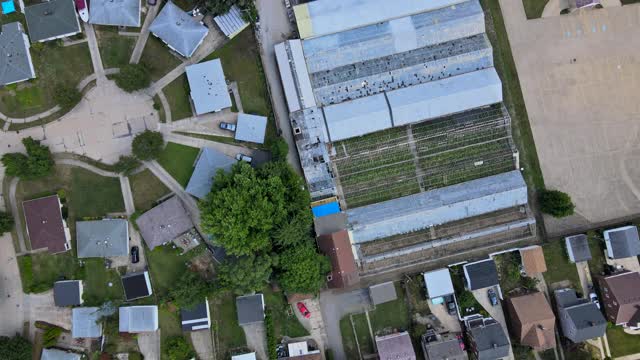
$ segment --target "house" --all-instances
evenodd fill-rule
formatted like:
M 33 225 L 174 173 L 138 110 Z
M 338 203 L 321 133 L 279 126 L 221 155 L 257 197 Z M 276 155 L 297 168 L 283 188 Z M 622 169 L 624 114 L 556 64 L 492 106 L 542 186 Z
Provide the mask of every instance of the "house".
M 528 276 L 532 276 L 536 274 L 540 274 L 546 272 L 547 268 L 543 251 L 542 247 L 537 245 L 530 246 L 520 249 L 520 253 L 524 270 Z
M 287 346 L 288 353 L 288 357 L 284 357 L 283 359 L 308 360 L 321 360 L 322 356 L 319 349 L 311 349 L 307 341 L 299 341 L 301 342 L 288 343 Z
M 34 42 L 44 42 L 62 38 L 72 36 L 81 32 L 80 25 L 73 0 L 53 0 L 25 7 L 24 12 L 31 39 Z
M 263 322 L 265 317 L 265 306 L 263 294 L 256 294 L 252 295 L 248 295 L 236 297 L 236 303 L 238 322 L 240 326 Z
M 91 0 L 90 5 L 90 16 L 89 23 L 100 25 L 124 26 L 133 27 L 140 27 L 140 20 L 141 0 Z
M 71 249 L 70 238 L 70 232 L 62 216 L 61 208 L 62 206 L 57 195 L 50 196 L 23 202 L 23 207 L 26 224 L 27 232 L 31 245 L 32 250 L 42 249 L 46 248 L 49 253 L 54 254 L 64 252 Z
M 207 113 L 220 111 L 226 108 L 230 108 L 232 104 L 229 92 L 223 71 L 220 59 L 216 59 L 187 66 L 186 71 L 190 89 L 190 94 L 195 110 L 196 115 L 201 115 Z
M 194 225 L 189 214 L 181 201 L 177 196 L 173 196 L 146 212 L 137 219 L 136 223 L 145 242 L 150 250 L 173 241 L 176 238 L 194 228 Z
M 476 262 L 465 264 L 463 268 L 467 287 L 472 291 L 499 285 L 497 269 L 496 265 L 493 259 L 487 259 Z
M 151 306 L 137 306 L 119 307 L 119 332 L 124 333 L 132 333 L 155 332 L 159 328 L 158 315 L 158 308 L 155 304 Z
M 211 322 L 209 304 L 206 298 L 205 301 L 202 302 L 190 309 L 180 309 L 182 331 L 194 331 L 204 329 L 209 329 L 211 326 Z
M 338 232 L 347 228 L 346 214 L 343 212 L 342 212 L 319 217 L 314 217 L 314 227 L 315 231 L 318 236 L 329 235 Z
M 318 246 L 321 252 L 330 258 L 332 266 L 331 272 L 327 277 L 327 283 L 329 288 L 340 288 L 349 287 L 358 284 L 359 280 L 359 276 L 347 230 L 340 230 L 340 231 L 329 234 L 319 236 L 317 239 Z
M 509 356 L 511 348 L 510 342 L 501 325 L 492 318 L 478 318 L 474 319 L 468 319 L 465 323 L 470 344 L 470 352 L 472 352 L 477 360 L 493 360 L 505 358 Z
M 615 259 L 634 257 L 640 255 L 640 240 L 637 228 L 636 226 L 627 226 L 604 231 L 604 235 L 607 251 L 608 258 Z
M 265 138 L 267 123 L 267 117 L 242 113 L 238 114 L 237 127 L 235 133 L 235 140 L 263 144 Z
M 558 317 L 559 317 L 563 335 L 575 343 L 579 343 L 591 339 L 602 337 L 606 332 L 607 323 L 602 313 L 593 302 L 587 299 L 577 297 L 575 290 L 569 288 L 554 290 L 554 296 L 556 301 Z
M 130 301 L 152 295 L 152 289 L 148 271 L 127 274 L 121 277 L 122 284 L 124 289 L 126 301 Z
M 376 345 L 378 352 L 379 360 L 416 360 L 416 355 L 412 345 L 411 338 L 406 331 L 388 335 L 375 337 Z
M 369 287 L 369 292 L 371 300 L 373 305 L 377 305 L 388 302 L 393 301 L 397 299 L 397 295 L 396 290 L 394 283 L 391 281 Z
M 444 268 L 424 273 L 423 276 L 425 282 L 427 297 L 435 304 L 444 302 L 443 297 L 454 294 L 454 289 L 449 270 Z
M 421 337 L 421 343 L 425 358 L 425 360 L 468 360 L 467 352 L 463 350 L 460 345 L 462 338 L 460 334 L 449 333 L 443 334 L 436 334 L 434 330 L 430 329 Z
M 19 22 L 14 22 L 2 25 L 0 36 L 0 85 L 7 85 L 32 79 L 36 77 L 32 59 L 29 51 L 30 47 L 29 39 Z
M 44 348 L 42 352 L 40 360 L 82 360 L 82 355 L 70 351 L 52 348 Z
M 243 18 L 239 8 L 234 4 L 229 10 L 229 11 L 224 14 L 214 17 L 214 21 L 227 38 L 231 39 L 237 35 L 249 25 Z
M 153 22 L 149 29 L 154 35 L 160 39 L 172 49 L 184 57 L 190 58 L 193 54 L 203 41 L 209 31 L 207 27 L 186 12 L 181 9 L 172 2 L 168 1 Z
M 83 296 L 83 286 L 81 281 L 77 280 L 66 280 L 55 282 L 53 291 L 54 293 L 54 301 L 55 305 L 60 307 L 73 306 L 77 306 L 83 304 L 82 294 Z
M 237 355 L 231 357 L 232 360 L 256 360 L 256 356 L 255 352 L 251 352 L 253 353 L 249 353 Z
M 121 219 L 103 219 L 105 220 L 85 221 L 76 222 L 76 228 L 77 252 L 78 258 L 87 258 L 100 257 L 104 258 L 120 256 L 128 256 L 129 252 L 129 236 L 128 221 Z
M 572 263 L 587 261 L 592 259 L 591 251 L 590 250 L 587 236 L 584 234 L 580 234 L 571 236 L 565 238 L 565 244 L 567 252 L 569 259 Z
M 211 190 L 213 183 L 213 179 L 219 169 L 220 171 L 229 172 L 234 164 L 238 163 L 234 158 L 226 155 L 212 148 L 203 147 L 201 150 L 196 161 L 195 167 L 185 191 L 199 199 L 203 199 Z
M 507 301 L 507 309 L 510 319 L 510 329 L 516 339 L 523 345 L 529 346 L 537 351 L 545 350 L 555 347 L 556 343 L 555 334 L 555 316 L 550 306 L 543 293 L 538 292 L 528 294 L 514 297 L 510 297 Z
M 602 296 L 602 305 L 604 308 L 607 320 L 617 325 L 621 325 L 625 327 L 640 328 L 640 274 L 637 272 L 627 272 L 629 271 L 598 278 L 600 289 Z
M 78 307 L 72 309 L 72 338 L 97 338 L 102 336 L 102 324 L 98 323 L 103 314 L 99 307 Z

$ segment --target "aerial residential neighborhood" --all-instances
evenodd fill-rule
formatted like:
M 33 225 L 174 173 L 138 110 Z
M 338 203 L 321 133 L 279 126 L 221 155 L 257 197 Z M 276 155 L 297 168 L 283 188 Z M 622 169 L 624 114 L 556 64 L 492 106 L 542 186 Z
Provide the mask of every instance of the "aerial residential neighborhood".
M 0 360 L 419 360 L 640 360 L 640 145 L 637 95 L 640 91 L 640 0 L 1 0 L 0 17 Z

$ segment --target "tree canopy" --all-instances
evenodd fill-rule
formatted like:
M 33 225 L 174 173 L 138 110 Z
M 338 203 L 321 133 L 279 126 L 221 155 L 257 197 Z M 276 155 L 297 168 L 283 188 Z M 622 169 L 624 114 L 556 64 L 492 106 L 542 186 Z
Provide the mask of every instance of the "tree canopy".
M 238 258 L 231 258 L 226 260 L 218 267 L 217 278 L 219 284 L 222 290 L 227 290 L 239 295 L 260 291 L 264 286 L 268 284 L 272 271 L 272 262 L 270 257 L 264 255 L 260 256 L 249 255 Z
M 195 272 L 188 270 L 183 273 L 181 277 L 169 291 L 169 296 L 174 303 L 180 308 L 185 309 L 192 308 L 198 304 L 214 290 L 214 285 Z
M 183 336 L 175 336 L 170 338 L 163 342 L 164 352 L 169 360 L 187 360 L 192 359 L 196 357 L 196 353 L 191 346 L 186 340 Z
M 120 156 L 118 162 L 114 165 L 115 171 L 126 176 L 131 175 L 134 170 L 138 168 L 141 164 L 139 160 L 138 160 L 133 156 Z
M 7 232 L 11 230 L 13 228 L 14 222 L 12 215 L 9 213 L 0 211 L 0 235 L 2 235 Z
M 242 9 L 246 9 L 250 10 L 254 8 L 253 0 L 200 0 L 200 3 L 209 11 L 216 15 L 224 14 L 234 5 L 238 6 Z
M 277 266 L 277 276 L 279 283 L 287 293 L 315 293 L 321 288 L 325 281 L 326 274 L 332 269 L 328 258 L 316 252 L 313 242 L 308 241 L 305 243 L 288 249 L 279 255 L 279 260 Z
M 27 154 L 17 153 L 8 153 L 3 155 L 1 160 L 6 170 L 6 174 L 10 176 L 18 177 L 22 179 L 35 179 L 44 177 L 51 174 L 53 171 L 55 163 L 48 147 L 40 144 L 40 142 L 30 137 L 22 139 L 22 142 L 26 149 Z
M 141 160 L 146 161 L 152 160 L 158 158 L 163 149 L 164 142 L 162 133 L 149 130 L 146 130 L 138 135 L 137 134 L 132 143 L 132 151 L 135 156 L 136 157 Z
M 547 189 L 541 191 L 539 197 L 541 209 L 542 212 L 553 216 L 559 218 L 573 215 L 575 206 L 572 201 L 569 195 L 563 192 L 555 190 L 545 190 Z
M 127 92 L 131 92 L 143 89 L 149 87 L 151 80 L 151 76 L 149 70 L 145 64 L 128 64 L 121 68 L 119 73 L 115 77 L 115 81 L 118 87 L 119 87 Z
M 17 360 L 32 359 L 32 344 L 25 338 L 17 334 L 12 337 L 0 336 L 0 359 L 7 360 Z

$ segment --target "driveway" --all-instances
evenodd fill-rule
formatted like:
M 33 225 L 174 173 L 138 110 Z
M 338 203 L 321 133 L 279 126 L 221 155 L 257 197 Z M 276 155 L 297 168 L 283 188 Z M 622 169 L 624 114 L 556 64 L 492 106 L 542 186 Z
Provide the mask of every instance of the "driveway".
M 446 307 L 446 303 L 440 304 L 434 304 L 428 299 L 428 303 L 431 314 L 437 318 L 442 326 L 447 331 L 457 333 L 461 332 L 461 327 L 460 322 L 456 314 L 452 315 L 449 314 Z
M 296 306 L 296 303 L 292 303 L 291 305 L 298 321 L 309 331 L 311 337 L 316 343 L 320 349 L 326 349 L 326 345 L 328 342 L 327 335 L 321 309 L 319 298 L 315 297 L 316 298 L 309 299 L 302 301 L 305 305 L 311 314 L 309 319 L 304 318 Z M 323 357 L 324 359 L 324 352 Z
M 370 309 L 372 307 L 369 296 L 368 289 L 359 289 L 344 293 L 329 291 L 320 292 L 320 305 L 327 335 L 327 347 L 333 351 L 334 359 L 339 360 L 346 360 L 346 355 L 344 351 L 339 323 L 342 318 L 351 313 L 360 312 L 366 309 Z
M 258 323 L 247 325 L 242 326 L 244 331 L 247 342 L 247 347 L 255 352 L 258 360 L 268 360 L 266 349 L 267 348 L 266 341 L 266 333 L 264 323 L 260 322 L 262 323 Z
M 42 321 L 56 325 L 67 330 L 71 330 L 71 319 L 72 313 L 71 308 L 65 307 L 57 307 L 54 302 L 53 294 L 53 290 L 48 291 L 40 294 L 32 294 L 24 296 L 24 305 L 27 310 L 28 315 L 27 319 L 30 323 L 31 336 L 34 336 L 36 328 L 34 324 L 36 320 Z
M 488 312 L 490 316 L 502 325 L 503 329 L 509 340 L 509 334 L 505 317 L 501 302 L 499 300 L 498 305 L 494 306 L 491 304 L 487 294 L 488 288 L 472 291 L 473 295 L 481 306 Z M 510 356 L 506 359 L 514 360 L 513 350 L 510 347 Z M 497 287 L 494 291 L 498 292 Z
M 215 360 L 215 355 L 211 329 L 194 331 L 188 333 L 199 360 Z
M 149 333 L 141 333 L 137 335 L 137 338 L 140 351 L 143 355 L 145 359 L 160 359 L 161 349 L 161 331 L 160 329 L 155 332 Z
M 23 292 L 15 252 L 11 235 L 7 233 L 0 237 L 0 314 L 3 314 L 0 324 L 0 336 L 11 336 L 17 333 L 22 333 L 23 325 L 25 318 L 25 309 L 23 305 Z
M 640 272 L 640 264 L 637 257 L 633 257 L 618 259 L 611 259 L 606 256 L 605 256 L 607 264 L 618 267 L 618 266 L 622 266 L 625 269 L 634 272 Z

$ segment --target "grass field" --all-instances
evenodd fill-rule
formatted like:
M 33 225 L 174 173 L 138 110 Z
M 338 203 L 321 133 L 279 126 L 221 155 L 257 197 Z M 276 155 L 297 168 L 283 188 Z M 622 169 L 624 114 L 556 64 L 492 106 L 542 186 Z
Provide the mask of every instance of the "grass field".
M 609 326 L 607 329 L 607 336 L 612 357 L 620 357 L 640 353 L 640 343 L 637 336 L 628 334 L 624 332 L 623 328 L 619 326 Z
M 152 208 L 155 204 L 157 200 L 170 193 L 170 190 L 156 177 L 147 169 L 142 171 L 129 177 L 132 192 L 136 211 L 142 213 Z
M 189 95 L 190 92 L 187 78 L 185 74 L 183 74 L 164 88 L 163 92 L 167 98 L 171 109 L 171 116 L 173 121 L 179 120 L 191 117 L 193 116 Z
M 129 36 L 120 36 L 117 32 L 107 31 L 100 31 L 95 35 L 97 35 L 101 58 L 105 69 L 112 68 L 118 68 L 128 64 L 134 47 L 136 42 L 137 37 Z
M 522 0 L 524 7 L 527 19 L 535 19 L 541 17 L 544 9 L 549 0 Z M 561 14 L 556 14 L 559 15 Z
M 72 172 L 72 180 L 71 185 L 73 189 L 71 197 L 77 218 L 90 217 L 100 217 L 111 213 L 125 212 L 124 203 L 119 180 L 118 178 L 102 177 L 81 168 L 74 168 Z
M 83 298 L 84 296 L 86 306 L 99 306 L 107 300 L 123 300 L 124 296 L 120 275 L 115 269 L 105 269 L 105 267 L 103 259 L 92 258 L 83 260 L 84 279 Z
M 179 144 L 169 142 L 159 157 L 158 161 L 163 168 L 172 175 L 172 177 L 184 187 L 187 185 L 193 171 L 194 163 L 200 150 L 200 149 Z
M 576 265 L 571 263 L 567 256 L 563 240 L 555 240 L 549 242 L 543 246 L 544 255 L 545 257 L 548 270 L 544 274 L 545 281 L 550 287 L 553 283 L 566 280 L 570 281 L 574 289 L 579 290 L 581 289 L 581 285 L 579 279 Z
M 275 336 L 278 341 L 284 336 L 287 336 L 293 338 L 310 335 L 297 319 L 293 311 L 297 311 L 288 304 L 282 292 L 275 292 L 268 288 L 263 291 L 265 298 L 265 304 L 271 311 L 273 319 Z
M 171 53 L 169 48 L 160 40 L 154 36 L 149 36 L 141 57 L 141 63 L 145 64 L 149 67 L 152 80 L 155 81 L 161 78 L 181 63 L 180 59 Z
M 244 332 L 237 322 L 237 311 L 235 303 L 235 296 L 228 294 L 223 294 L 214 300 L 210 300 L 211 309 L 212 324 L 216 339 L 216 349 L 219 359 L 227 359 L 231 357 L 231 353 L 237 350 L 246 348 L 246 340 Z
M 178 280 L 187 269 L 187 263 L 192 259 L 202 253 L 205 245 L 200 245 L 200 247 L 192 249 L 184 255 L 180 255 L 180 249 L 174 249 L 169 245 L 165 246 L 160 246 L 155 248 L 151 251 L 145 247 L 145 251 L 150 271 L 151 280 L 153 284 L 154 293 L 160 298 L 166 296 L 169 290 Z

